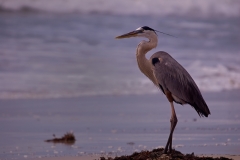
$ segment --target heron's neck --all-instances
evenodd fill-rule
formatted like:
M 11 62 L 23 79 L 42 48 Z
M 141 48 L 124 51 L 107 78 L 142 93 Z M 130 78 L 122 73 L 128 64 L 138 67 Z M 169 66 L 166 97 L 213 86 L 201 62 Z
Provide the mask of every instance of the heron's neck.
M 157 85 L 157 83 L 154 74 L 153 76 L 153 72 L 151 68 L 151 64 L 148 59 L 147 59 L 145 55 L 146 55 L 146 53 L 157 46 L 157 38 L 155 39 L 151 39 L 148 41 L 143 41 L 138 45 L 136 55 L 137 61 L 140 71 L 144 74 L 156 85 Z

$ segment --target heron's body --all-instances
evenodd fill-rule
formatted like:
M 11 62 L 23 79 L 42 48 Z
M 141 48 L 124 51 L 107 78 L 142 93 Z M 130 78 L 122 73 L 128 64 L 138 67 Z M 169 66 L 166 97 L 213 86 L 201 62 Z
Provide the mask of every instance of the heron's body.
M 207 117 L 210 112 L 207 105 L 202 96 L 201 93 L 196 84 L 188 72 L 173 58 L 167 53 L 162 51 L 156 53 L 151 56 L 150 60 L 153 66 L 152 69 L 153 69 L 153 73 L 157 80 L 160 88 L 163 92 L 165 94 L 166 92 L 170 92 L 174 102 L 184 105 L 182 104 L 190 104 L 197 112 L 200 116 L 204 116 L 203 115 Z M 169 72 L 164 72 L 167 71 Z
M 202 96 L 201 93 L 196 84 L 188 72 L 173 58 L 167 53 L 162 51 L 154 53 L 149 60 L 145 56 L 147 52 L 156 47 L 158 42 L 157 36 L 155 30 L 145 26 L 139 28 L 135 31 L 116 37 L 118 38 L 141 37 L 145 37 L 149 39 L 149 41 L 143 41 L 138 45 L 136 53 L 137 62 L 139 67 L 140 71 L 144 74 L 158 87 L 159 87 L 166 96 L 171 105 L 171 111 L 172 113 L 170 121 L 171 123 L 171 128 L 169 137 L 164 151 L 166 154 L 169 148 L 170 152 L 172 149 L 172 135 L 178 120 L 175 111 L 173 103 L 174 102 L 181 104 L 190 104 L 197 112 L 201 116 L 209 116 L 210 112 L 207 105 Z

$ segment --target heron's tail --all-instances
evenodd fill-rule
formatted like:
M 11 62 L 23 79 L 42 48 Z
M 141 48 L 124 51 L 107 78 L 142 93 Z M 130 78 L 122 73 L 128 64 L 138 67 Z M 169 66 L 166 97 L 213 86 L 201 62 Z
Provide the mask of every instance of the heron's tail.
M 209 117 L 207 116 L 211 114 L 209 109 L 204 99 L 202 97 L 202 99 L 195 102 L 196 103 L 191 104 L 192 107 L 196 110 L 200 117 L 204 117 L 203 116 L 207 117 Z

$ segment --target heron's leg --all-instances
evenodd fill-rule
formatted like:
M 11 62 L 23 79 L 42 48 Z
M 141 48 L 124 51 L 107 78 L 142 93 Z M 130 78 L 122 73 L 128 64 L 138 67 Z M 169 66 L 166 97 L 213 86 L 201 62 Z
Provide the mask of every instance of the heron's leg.
M 168 148 L 170 153 L 172 150 L 172 138 L 174 130 L 178 121 L 176 115 L 174 107 L 173 102 L 170 102 L 171 106 L 171 113 L 172 113 L 170 121 L 171 125 L 169 137 L 166 145 L 164 151 L 165 154 L 166 152 L 167 154 Z
M 172 113 L 170 121 L 171 123 L 171 129 L 170 134 L 171 136 L 169 146 L 169 150 L 171 153 L 172 149 L 172 139 L 173 133 L 178 121 L 175 111 L 174 107 L 173 102 L 170 102 L 171 106 Z

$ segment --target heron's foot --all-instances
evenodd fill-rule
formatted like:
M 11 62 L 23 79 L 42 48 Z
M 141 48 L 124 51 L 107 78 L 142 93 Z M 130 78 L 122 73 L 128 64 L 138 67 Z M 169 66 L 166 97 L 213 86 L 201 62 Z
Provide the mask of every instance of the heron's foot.
M 170 153 L 172 153 L 172 148 L 167 149 L 169 148 L 167 147 L 166 146 L 163 153 L 165 154 Z
M 167 150 L 168 151 L 165 147 L 163 154 L 167 154 Z

